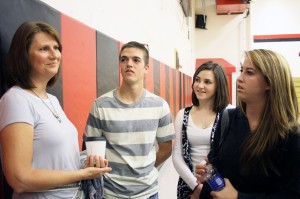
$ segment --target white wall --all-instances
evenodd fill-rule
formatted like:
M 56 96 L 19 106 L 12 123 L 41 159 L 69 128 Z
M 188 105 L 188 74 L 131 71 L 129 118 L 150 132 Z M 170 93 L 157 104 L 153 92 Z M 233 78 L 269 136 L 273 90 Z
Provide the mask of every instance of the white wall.
M 234 15 L 216 15 L 216 9 L 215 0 L 202 0 L 205 1 L 207 18 L 207 30 L 195 29 L 195 58 L 223 58 L 232 64 L 238 67 L 240 62 L 241 54 L 244 50 L 248 50 L 256 48 L 264 48 L 273 50 L 278 52 L 285 56 L 290 64 L 293 76 L 298 77 L 300 76 L 300 60 L 299 55 L 300 47 L 300 42 L 273 42 L 253 43 L 253 35 L 265 35 L 288 34 L 300 34 L 300 0 L 252 0 L 250 8 L 250 15 L 245 19 L 246 13 Z M 203 12 L 202 4 L 200 0 L 195 0 L 196 4 L 196 14 L 202 14 Z
M 41 0 L 44 2 L 71 17 L 117 40 L 124 42 L 135 40 L 149 44 L 150 52 L 152 57 L 174 68 L 175 64 L 174 50 L 178 50 L 180 63 L 183 67 L 181 71 L 192 76 L 194 70 L 196 58 L 223 58 L 235 66 L 239 66 L 240 58 L 243 51 L 255 48 L 265 48 L 277 51 L 284 55 L 288 60 L 292 67 L 293 76 L 300 76 L 299 47 L 299 42 L 253 43 L 253 35 L 292 34 L 300 34 L 300 0 L 252 0 L 249 18 L 244 18 L 246 14 L 230 15 L 216 15 L 216 9 L 215 0 L 192 0 L 192 13 L 192 17 L 185 17 L 179 2 L 180 0 L 110 0 L 108 1 L 90 0 L 84 3 L 80 0 Z M 204 1 L 206 6 L 207 22 L 207 30 L 196 29 L 194 16 L 203 12 L 201 1 Z
M 192 50 L 192 36 L 188 33 L 194 28 L 194 24 L 189 23 L 189 18 L 185 17 L 179 2 L 179 0 L 109 0 L 105 1 L 93 0 L 86 1 L 78 0 L 41 0 L 56 9 L 73 18 L 117 40 L 125 43 L 132 40 L 135 40 L 149 45 L 150 56 L 175 69 L 175 48 L 178 51 L 180 64 L 183 65 L 182 72 L 192 75 L 194 71 L 195 61 Z
M 252 14 L 252 21 L 251 26 L 253 35 L 265 35 L 288 34 L 300 34 L 300 0 L 256 0 L 256 2 L 252 4 L 251 10 L 253 10 Z M 254 43 L 252 48 L 264 48 L 274 50 L 282 54 L 288 61 L 291 66 L 292 73 L 294 77 L 300 77 L 300 59 L 299 55 L 300 49 L 300 41 L 295 42 L 272 42 Z
M 196 3 L 196 14 L 204 14 L 204 9 L 207 16 L 206 26 L 207 30 L 201 29 L 195 29 L 195 58 L 222 58 L 235 66 L 238 66 L 240 61 L 241 56 L 241 52 L 245 49 L 248 44 L 248 37 L 246 37 L 246 30 L 249 23 L 248 18 L 244 18 L 245 16 L 244 14 L 224 15 L 216 15 L 216 7 L 215 0 L 201 0 L 205 2 L 205 10 L 201 3 Z M 194 1 L 199 2 L 199 0 Z

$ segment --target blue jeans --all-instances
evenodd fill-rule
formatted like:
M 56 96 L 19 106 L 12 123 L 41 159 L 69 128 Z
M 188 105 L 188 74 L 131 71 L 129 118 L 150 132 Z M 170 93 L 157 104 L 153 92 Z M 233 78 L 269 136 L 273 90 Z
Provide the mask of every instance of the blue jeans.
M 157 193 L 153 195 L 148 198 L 149 199 L 158 199 L 158 193 Z M 103 199 L 105 199 L 104 197 Z
M 157 193 L 153 195 L 148 198 L 149 199 L 158 199 L 158 193 Z

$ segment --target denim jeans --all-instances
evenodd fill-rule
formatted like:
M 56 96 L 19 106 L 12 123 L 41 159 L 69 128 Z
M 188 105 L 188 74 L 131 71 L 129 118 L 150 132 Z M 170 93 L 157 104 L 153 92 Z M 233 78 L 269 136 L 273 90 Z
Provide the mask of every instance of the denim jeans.
M 158 199 L 158 193 L 155 194 L 149 197 L 149 199 Z
M 153 195 L 148 198 L 149 199 L 158 199 L 158 193 L 157 193 Z M 105 199 L 104 197 L 103 199 Z

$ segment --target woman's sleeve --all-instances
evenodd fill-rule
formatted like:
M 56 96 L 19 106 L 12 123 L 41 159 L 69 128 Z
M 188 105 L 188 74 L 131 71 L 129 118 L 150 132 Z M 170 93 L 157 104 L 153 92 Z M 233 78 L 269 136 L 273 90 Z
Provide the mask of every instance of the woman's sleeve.
M 182 129 L 183 119 L 184 110 L 183 109 L 179 111 L 176 117 L 174 125 L 175 125 L 175 132 L 176 136 L 174 145 L 173 150 L 172 156 L 173 164 L 177 172 L 182 179 L 187 183 L 189 187 L 193 190 L 194 188 L 197 184 L 197 180 L 196 178 L 189 168 L 185 162 L 183 158 L 182 151 L 182 137 L 181 133 Z
M 0 110 L 0 131 L 5 127 L 10 124 L 14 123 L 21 122 L 27 123 L 31 125 L 34 125 L 34 111 L 35 111 L 33 107 L 24 96 L 20 95 L 17 93 L 10 93 L 6 95 L 1 99 Z

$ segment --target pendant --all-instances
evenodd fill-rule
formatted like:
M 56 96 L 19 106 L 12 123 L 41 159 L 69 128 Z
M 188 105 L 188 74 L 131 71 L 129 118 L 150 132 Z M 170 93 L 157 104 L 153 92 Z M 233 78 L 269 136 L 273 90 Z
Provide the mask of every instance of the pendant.
M 56 119 L 61 123 L 61 120 L 59 116 L 54 114 L 53 114 Z

